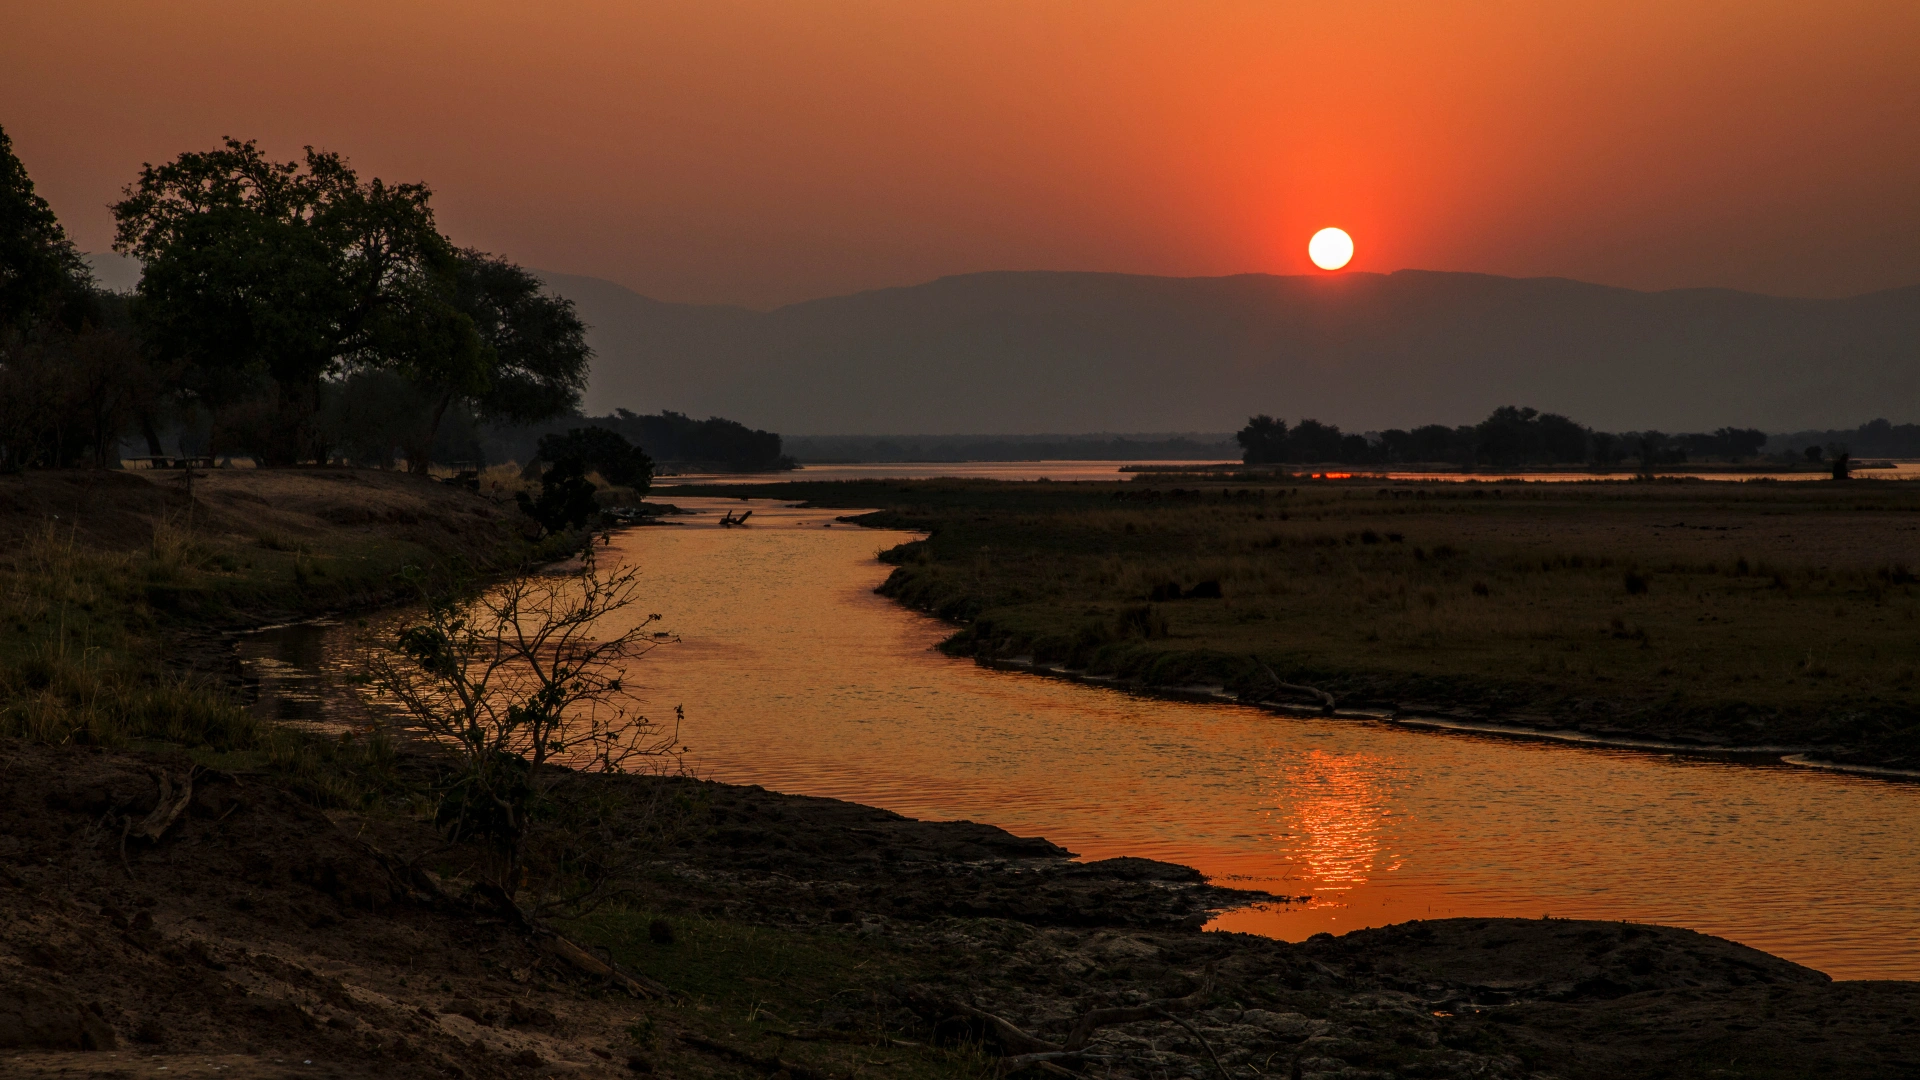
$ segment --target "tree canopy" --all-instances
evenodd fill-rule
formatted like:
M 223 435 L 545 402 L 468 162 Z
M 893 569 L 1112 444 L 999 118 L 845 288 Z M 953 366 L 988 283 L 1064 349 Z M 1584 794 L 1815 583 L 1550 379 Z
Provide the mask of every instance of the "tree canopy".
M 181 370 L 180 389 L 192 402 L 226 414 L 215 430 L 273 462 L 328 457 L 319 412 L 329 379 L 387 370 L 405 379 L 415 399 L 407 410 L 418 418 L 401 437 L 412 469 L 423 473 L 447 408 L 462 402 L 475 417 L 526 423 L 571 411 L 578 403 L 591 353 L 572 303 L 546 293 L 535 276 L 507 261 L 455 246 L 436 228 L 427 185 L 362 180 L 341 156 L 307 147 L 302 161 L 271 161 L 253 142 L 229 138 L 216 150 L 184 153 L 165 165 L 146 165 L 114 209 L 117 247 L 146 265 L 134 309 L 150 355 Z
M 92 289 L 91 275 L 47 202 L 37 193 L 24 165 L 14 152 L 9 135 L 0 127 L 0 330 L 26 330 L 49 320 L 58 320 Z M 78 322 L 70 316 L 63 321 Z
M 471 341 L 447 339 L 442 348 L 428 348 L 399 358 L 398 368 L 425 400 L 420 420 L 407 447 L 410 469 L 424 473 L 440 425 L 450 406 L 461 403 L 476 420 L 527 424 L 574 411 L 584 388 L 592 352 L 585 339 L 586 330 L 571 301 L 551 294 L 534 274 L 504 259 L 470 249 L 459 251 L 452 263 L 447 309 L 474 331 Z
M 402 363 L 439 370 L 479 366 L 478 334 L 450 302 L 455 250 L 435 227 L 426 185 L 362 181 L 341 156 L 307 148 L 303 161 L 272 162 L 253 143 L 228 138 L 220 150 L 184 153 L 162 166 L 147 165 L 113 210 L 117 225 L 115 248 L 141 259 L 145 268 L 133 310 L 149 351 L 159 362 L 179 364 L 184 373 L 182 390 L 216 408 L 259 393 L 265 380 L 278 399 L 273 429 L 288 436 L 263 449 L 269 458 L 325 457 L 313 436 L 321 381 L 354 363 L 382 366 Z
M 1551 464 L 1614 464 L 1631 455 L 1644 466 L 1680 463 L 1692 459 L 1744 460 L 1759 455 L 1768 437 L 1756 429 L 1722 428 L 1712 433 L 1669 435 L 1655 431 L 1612 433 L 1594 431 L 1562 415 L 1516 406 L 1501 406 L 1478 425 L 1451 427 L 1435 424 L 1409 430 L 1391 429 L 1364 435 L 1340 432 L 1339 427 L 1304 418 L 1292 426 L 1265 414 L 1253 416 L 1236 436 L 1247 464 L 1311 463 L 1376 464 L 1447 462 L 1462 465 L 1517 466 Z
M 563 435 L 552 434 L 541 437 L 538 446 L 538 459 L 556 467 L 567 463 L 579 463 L 585 469 L 596 471 L 610 484 L 632 488 L 643 496 L 650 486 L 653 464 L 649 456 L 618 433 L 605 427 L 573 428 Z

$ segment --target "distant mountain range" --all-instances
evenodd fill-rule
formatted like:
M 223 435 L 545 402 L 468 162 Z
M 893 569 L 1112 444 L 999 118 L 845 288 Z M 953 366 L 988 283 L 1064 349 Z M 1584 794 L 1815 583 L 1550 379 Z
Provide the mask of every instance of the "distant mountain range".
M 658 302 L 601 279 L 546 275 L 591 324 L 598 354 L 588 405 L 720 415 L 786 434 L 979 433 L 1235 430 L 1254 412 L 1321 419 L 1350 430 L 1478 421 L 1499 404 L 1531 405 L 1603 429 L 1709 430 L 1726 424 L 1779 431 L 1849 426 L 1877 417 L 1920 421 L 1920 286 L 1837 300 L 1785 299 L 1718 289 L 1641 292 L 1558 279 L 1516 279 L 1474 274 L 1403 271 L 1319 277 L 1170 278 L 1097 273 L 982 272 L 787 306 L 769 312 Z
M 552 288 L 576 302 L 598 353 L 585 409 L 718 415 L 788 435 L 1232 431 L 1257 411 L 1296 421 L 1310 416 L 1351 431 L 1475 422 L 1503 403 L 1561 412 L 1600 430 L 1699 431 L 1730 425 L 1780 431 L 1852 427 L 1872 418 L 1920 421 L 1920 286 L 1833 300 L 1787 299 L 1714 288 L 1643 292 L 1556 279 L 1405 270 L 1391 274 L 1177 278 L 1079 272 L 991 272 L 800 303 L 769 311 L 655 301 L 604 279 L 545 273 Z

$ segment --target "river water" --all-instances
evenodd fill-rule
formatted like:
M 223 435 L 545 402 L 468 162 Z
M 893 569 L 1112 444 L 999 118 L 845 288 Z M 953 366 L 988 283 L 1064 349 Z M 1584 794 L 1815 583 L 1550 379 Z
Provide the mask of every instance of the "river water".
M 736 500 L 674 500 L 700 512 L 681 525 L 624 530 L 608 554 L 642 569 L 645 613 L 659 612 L 682 643 L 654 650 L 630 672 L 655 718 L 683 705 L 687 765 L 706 778 L 869 803 L 919 818 L 970 819 L 1053 840 L 1090 859 L 1131 854 L 1193 865 L 1219 882 L 1311 899 L 1228 913 L 1215 926 L 1291 939 L 1431 916 L 1550 916 L 1674 924 L 1730 938 L 1844 978 L 1920 979 L 1920 785 L 1746 759 L 1735 761 L 1419 729 L 1375 721 L 1284 717 L 1241 706 L 1155 699 L 1079 683 L 981 667 L 934 650 L 951 629 L 872 593 L 889 572 L 876 553 L 910 536 L 835 523 L 831 513 Z M 311 672 L 352 667 L 339 638 L 324 628 L 294 627 L 248 639 L 240 650 L 268 693 L 261 708 L 299 723 L 327 711 Z M 755 508 L 747 528 L 718 528 L 720 509 Z
M 1135 854 L 1193 865 L 1219 881 L 1312 900 L 1228 914 L 1217 925 L 1289 939 L 1429 916 L 1553 916 L 1677 924 L 1727 937 L 1846 978 L 1920 978 L 1920 786 L 1820 770 L 1422 730 L 1368 721 L 1287 718 L 1240 706 L 1171 701 L 976 665 L 933 649 L 951 629 L 872 593 L 889 571 L 875 554 L 909 536 L 832 523 L 832 512 L 776 508 L 760 501 L 748 528 L 715 528 L 718 508 L 748 505 L 730 500 L 675 500 L 709 512 L 684 526 L 631 529 L 615 536 L 614 552 L 642 567 L 648 612 L 660 612 L 683 643 L 654 651 L 634 671 L 655 716 L 684 705 L 688 763 L 707 778 L 869 803 L 916 817 L 977 820 L 1055 841 L 1088 858 Z
M 1027 481 L 1115 481 L 1132 479 L 1138 470 L 1205 470 L 1208 461 L 1038 460 L 1034 461 L 937 463 L 931 462 L 822 464 L 804 466 L 791 472 L 691 474 L 662 479 L 663 483 L 727 484 L 763 484 L 796 481 L 916 480 L 939 478 L 960 478 Z M 1308 475 L 1430 482 L 1495 482 L 1509 479 L 1537 483 L 1554 483 L 1634 479 L 1636 473 L 1629 468 L 1606 473 L 1589 470 L 1556 472 L 1479 470 L 1471 472 L 1404 471 L 1381 467 L 1335 467 L 1335 472 L 1309 471 Z M 1782 481 L 1816 481 L 1830 478 L 1826 471 L 1768 472 L 1739 472 L 1692 470 L 1677 466 L 1658 470 L 1662 477 L 1738 482 L 1760 479 Z M 1920 461 L 1898 461 L 1876 468 L 1856 468 L 1855 479 L 1920 480 Z

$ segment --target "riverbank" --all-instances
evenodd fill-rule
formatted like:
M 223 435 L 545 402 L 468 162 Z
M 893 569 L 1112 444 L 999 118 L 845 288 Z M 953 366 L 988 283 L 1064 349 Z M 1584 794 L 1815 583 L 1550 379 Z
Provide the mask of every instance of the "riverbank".
M 417 591 L 403 572 L 409 566 L 424 574 L 483 574 L 543 555 L 513 505 L 419 477 L 370 469 L 218 469 L 162 472 L 102 470 L 32 471 L 0 478 L 0 733 L 47 741 L 120 745 L 146 738 L 211 743 L 229 749 L 260 736 L 236 705 L 239 675 L 227 631 L 336 612 L 364 610 L 403 600 Z
M 206 726 L 84 729 L 118 746 L 0 740 L 0 896 L 0 1053 L 19 1076 L 123 1070 L 237 1076 L 597 1076 L 972 1077 L 1014 1067 L 1120 1076 L 1597 1076 L 1684 1074 L 1729 1062 L 1727 1076 L 1892 1076 L 1911 1069 L 1920 1010 L 1913 983 L 1831 983 L 1812 970 L 1691 931 L 1613 923 L 1488 919 L 1414 923 L 1298 944 L 1199 930 L 1212 913 L 1248 900 L 1281 905 L 1286 899 L 1217 889 L 1183 866 L 1126 858 L 1080 864 L 1051 842 L 972 823 L 918 822 L 872 807 L 677 778 L 575 777 L 554 812 L 587 823 L 626 889 L 598 909 L 549 923 L 632 981 L 592 974 L 543 933 L 505 919 L 466 876 L 477 852 L 447 845 L 418 802 L 441 766 L 432 756 L 392 744 L 338 756 L 329 788 L 269 753 L 214 743 Z M 259 607 L 196 601 L 134 617 L 106 582 L 147 580 L 153 522 L 130 515 L 117 543 L 103 525 L 73 526 L 64 566 L 108 568 L 60 587 L 94 586 L 94 631 L 124 622 L 123 655 L 190 631 L 215 615 L 313 614 L 340 594 L 300 585 L 291 568 Z M 392 499 L 385 522 L 432 551 L 439 535 L 473 537 L 432 518 L 440 488 L 372 477 L 350 503 Z M 529 906 L 569 884 L 562 873 L 528 883 Z M 192 568 L 203 599 L 237 569 Z M 194 689 L 202 709 L 232 686 L 212 679 Z M 377 558 L 352 578 L 376 583 Z
M 5 744 L 7 797 L 0 801 L 0 888 L 11 914 L 0 926 L 0 1031 L 10 1075 L 153 1073 L 255 1077 L 516 1076 L 955 1077 L 1053 1067 L 1114 1077 L 1337 1077 L 1900 1076 L 1920 1058 L 1920 983 L 1846 983 L 1723 940 L 1671 928 L 1549 919 L 1419 921 L 1297 944 L 1196 929 L 1207 912 L 1248 898 L 1208 886 L 1186 868 L 1130 858 L 1078 864 L 1054 844 L 971 823 L 917 822 L 870 807 L 678 778 L 583 777 L 566 791 L 623 824 L 667 836 L 619 901 L 558 925 L 584 948 L 632 977 L 639 996 L 564 960 L 540 939 L 477 907 L 461 871 L 469 856 L 420 820 L 388 813 L 321 812 L 260 770 L 194 771 L 185 756 Z M 146 821 L 184 781 L 192 795 L 156 841 L 125 840 L 117 818 Z
M 1005 484 L 964 480 L 731 486 L 723 492 L 872 510 L 858 522 L 931 534 L 882 556 L 897 566 L 884 594 L 955 623 L 950 653 L 1082 672 L 1142 688 L 1219 685 L 1241 700 L 1344 709 L 1630 742 L 1798 750 L 1822 761 L 1900 769 L 1920 768 L 1920 642 L 1908 630 L 1920 615 L 1915 538 L 1920 486 L 1903 482 L 1487 484 L 1288 480 L 1285 484 L 1141 477 L 1122 484 Z

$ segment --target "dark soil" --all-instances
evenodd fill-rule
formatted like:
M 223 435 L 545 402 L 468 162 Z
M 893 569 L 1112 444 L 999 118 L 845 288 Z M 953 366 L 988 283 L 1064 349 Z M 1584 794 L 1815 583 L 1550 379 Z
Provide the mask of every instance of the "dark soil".
M 983 1054 L 1019 1053 L 1014 1036 L 977 1018 L 991 1012 L 1028 1040 L 1057 1044 L 1089 1009 L 1187 997 L 1179 1012 L 1099 1028 L 1068 1070 L 1105 1077 L 1329 1077 L 1912 1076 L 1920 1073 L 1920 984 L 1831 982 L 1822 974 L 1720 939 L 1671 928 L 1557 920 L 1454 920 L 1414 923 L 1294 944 L 1196 929 L 1209 912 L 1247 899 L 1180 867 L 1131 858 L 1076 864 L 1058 846 L 973 823 L 920 823 L 869 807 L 688 780 L 588 779 L 569 788 L 619 809 L 670 802 L 683 809 L 680 844 L 646 871 L 636 904 L 660 914 L 636 931 L 647 951 L 625 961 L 672 983 L 673 939 L 696 919 L 723 919 L 767 938 L 872 959 L 874 973 L 795 1000 L 778 1026 L 803 1041 L 775 1041 L 767 1028 L 720 1017 L 699 996 L 674 1004 L 633 999 L 552 959 L 506 922 L 401 885 L 370 845 L 409 857 L 440 845 L 433 832 L 403 817 L 368 819 L 314 809 L 261 776 L 196 772 L 191 807 L 155 844 L 122 836 L 159 802 L 159 773 L 177 782 L 189 767 L 177 757 L 1 743 L 0 757 L 0 1071 L 16 1075 L 403 1076 L 496 1077 L 541 1075 L 774 1076 L 778 1080 L 889 1074 L 915 1053 L 919 1074 L 980 1076 Z
M 1094 1038 L 1115 1075 L 1217 1077 L 1212 1055 L 1234 1076 L 1323 1077 L 1556 1076 L 1894 1077 L 1920 1075 L 1920 982 L 1833 982 L 1824 974 L 1726 940 L 1671 927 L 1567 920 L 1461 919 L 1420 921 L 1291 944 L 1239 934 L 1194 932 L 1210 910 L 1267 897 L 1208 887 L 1188 868 L 1132 858 L 1069 864 L 1056 846 L 968 823 L 921 823 L 869 808 L 744 788 L 702 785 L 711 790 L 712 832 L 676 859 L 677 894 L 685 906 L 754 916 L 887 940 L 940 957 L 940 990 L 1056 1041 L 1088 1010 L 1186 994 L 1211 976 L 1212 1007 L 1186 1017 L 1212 1052 L 1171 1019 L 1106 1028 Z M 920 1002 L 917 1021 L 893 1032 L 908 1037 L 939 1019 Z

